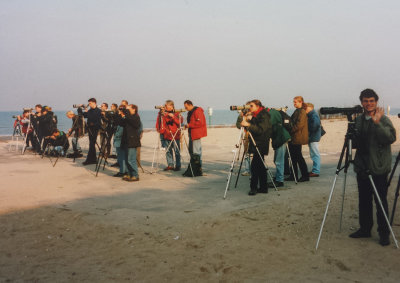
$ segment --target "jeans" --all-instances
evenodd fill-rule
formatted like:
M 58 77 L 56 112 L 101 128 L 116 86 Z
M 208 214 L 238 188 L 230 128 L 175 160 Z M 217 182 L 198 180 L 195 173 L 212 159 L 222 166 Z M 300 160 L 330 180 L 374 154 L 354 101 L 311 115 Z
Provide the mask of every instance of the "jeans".
M 247 153 L 244 158 L 245 169 L 244 172 L 250 173 L 250 154 Z
M 125 174 L 127 172 L 126 168 L 125 157 L 125 153 L 123 148 L 121 147 L 116 147 L 115 150 L 116 148 L 117 157 L 117 161 L 119 165 L 119 172 L 123 174 Z
M 166 140 L 167 149 L 169 147 L 168 151 L 166 153 L 166 157 L 168 165 L 168 166 L 173 167 L 174 167 L 174 165 L 173 150 L 175 153 L 175 161 L 176 165 L 175 166 L 176 168 L 180 168 L 181 166 L 180 147 L 180 140 Z
M 319 149 L 319 142 L 310 142 L 309 145 L 310 156 L 313 162 L 312 173 L 319 174 L 320 172 L 320 165 L 321 165 Z
M 133 176 L 138 178 L 139 177 L 138 173 L 138 169 L 136 156 L 137 150 L 136 148 L 125 148 L 127 147 L 123 148 L 125 155 L 125 161 L 127 168 L 128 173 L 131 178 Z
M 285 161 L 286 147 L 286 143 L 285 143 L 275 150 L 274 155 L 274 162 L 276 167 L 275 180 L 278 182 L 283 182 L 284 180 L 284 175 Z
M 201 139 L 193 140 L 190 137 L 189 140 L 189 151 L 190 155 L 196 154 L 200 156 L 200 166 L 202 165 L 202 161 L 201 158 L 202 154 Z
M 160 134 L 160 140 L 162 149 L 163 148 L 167 148 L 168 144 L 167 146 L 167 141 L 164 137 L 163 134 Z

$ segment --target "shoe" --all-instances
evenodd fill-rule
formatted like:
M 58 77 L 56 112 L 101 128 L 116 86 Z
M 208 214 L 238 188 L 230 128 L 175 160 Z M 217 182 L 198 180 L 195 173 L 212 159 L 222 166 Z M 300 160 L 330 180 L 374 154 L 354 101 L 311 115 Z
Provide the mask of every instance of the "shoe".
M 349 235 L 350 238 L 370 238 L 371 236 L 371 232 L 367 232 L 363 231 L 360 229 L 355 232 Z
M 127 177 L 126 181 L 131 182 L 139 181 L 139 177 L 132 176 L 128 178 Z
M 295 181 L 294 177 L 292 176 L 290 176 L 284 179 L 286 181 Z M 298 180 L 298 179 L 297 178 L 297 180 Z
M 260 189 L 260 187 L 257 191 L 257 193 L 261 193 L 266 194 L 268 193 L 268 188 L 266 188 Z
M 181 169 L 181 167 L 176 167 L 172 170 L 175 171 L 180 171 Z
M 253 196 L 257 194 L 257 190 L 250 190 L 248 194 L 249 196 Z
M 283 182 L 275 181 L 274 179 L 274 183 L 277 188 L 279 187 L 283 187 L 284 185 L 284 183 Z M 267 183 L 268 187 L 273 188 L 274 186 L 272 182 L 269 182 Z
M 82 163 L 84 166 L 93 164 L 97 164 L 97 161 L 85 161 Z
M 174 167 L 172 166 L 166 166 L 168 167 L 164 168 L 164 171 L 169 171 L 174 170 Z
M 121 177 L 125 176 L 125 174 L 120 172 L 117 173 L 112 176 L 115 177 Z
M 113 167 L 118 167 L 119 168 L 120 167 L 118 162 L 115 163 L 110 166 Z
M 380 234 L 380 238 L 379 243 L 380 245 L 385 246 L 390 245 L 389 235 L 387 234 Z
M 249 172 L 244 172 L 240 175 L 245 176 L 249 176 L 252 174 Z
M 309 177 L 300 177 L 302 178 L 298 179 L 298 182 L 305 182 L 310 180 Z
M 125 174 L 122 178 L 122 180 L 126 180 L 125 181 L 129 179 L 131 177 L 127 174 Z
M 319 177 L 319 174 L 318 174 L 311 172 L 309 173 L 309 177 Z

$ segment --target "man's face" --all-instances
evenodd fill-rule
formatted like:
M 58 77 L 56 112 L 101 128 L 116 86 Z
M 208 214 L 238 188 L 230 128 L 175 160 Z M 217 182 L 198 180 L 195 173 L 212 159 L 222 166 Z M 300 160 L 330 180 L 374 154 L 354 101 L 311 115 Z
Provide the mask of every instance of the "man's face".
M 191 111 L 193 107 L 193 105 L 187 104 L 185 102 L 184 106 L 187 111 Z
M 293 102 L 294 107 L 297 109 L 302 108 L 302 101 L 300 100 L 294 99 Z
M 91 101 L 89 103 L 89 107 L 93 109 L 97 107 L 97 104 L 95 102 Z
M 250 108 L 250 112 L 253 113 L 258 111 L 260 107 L 257 105 L 253 103 L 251 103 L 249 104 Z
M 35 107 L 35 111 L 37 112 L 41 112 L 41 109 L 43 109 L 39 107 Z
M 361 102 L 362 105 L 364 109 L 367 113 L 371 113 L 375 111 L 377 107 L 377 102 L 374 97 L 368 97 L 370 98 L 364 97 Z

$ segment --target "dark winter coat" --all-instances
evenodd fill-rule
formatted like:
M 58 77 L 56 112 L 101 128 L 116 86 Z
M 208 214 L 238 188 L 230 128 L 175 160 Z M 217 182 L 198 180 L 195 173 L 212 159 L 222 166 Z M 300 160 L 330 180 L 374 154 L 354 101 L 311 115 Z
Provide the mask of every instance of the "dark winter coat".
M 290 140 L 291 137 L 289 133 L 283 126 L 282 117 L 278 110 L 277 112 L 277 110 L 270 108 L 269 107 L 268 112 L 270 116 L 270 120 L 272 128 L 272 133 L 271 137 L 272 141 L 272 146 L 274 150 L 278 149 L 280 147 L 289 140 Z
M 83 112 L 84 117 L 87 118 L 87 124 L 89 128 L 91 128 L 99 130 L 101 127 L 101 117 L 102 117 L 100 108 L 95 107 L 97 108 L 90 108 L 87 112 Z
M 369 173 L 373 175 L 383 175 L 388 174 L 391 170 L 392 157 L 391 150 L 391 144 L 395 142 L 396 138 L 396 132 L 390 119 L 385 116 L 382 117 L 378 124 L 376 124 L 370 119 L 367 120 L 365 114 L 360 115 L 362 116 L 357 117 L 355 121 L 356 135 L 353 145 L 357 149 L 354 161 L 354 171 L 362 176 L 366 177 Z
M 141 145 L 140 139 L 141 129 L 141 125 L 140 116 L 137 114 L 132 115 L 128 112 L 127 111 L 125 118 L 123 118 L 119 120 L 119 124 L 123 127 L 123 132 L 121 142 L 121 147 L 134 148 L 140 147 Z
M 269 150 L 269 143 L 272 131 L 272 127 L 270 121 L 270 116 L 266 109 L 263 109 L 254 117 L 249 121 L 250 125 L 246 128 L 252 135 L 257 146 L 259 150 L 262 155 L 267 155 Z M 249 137 L 249 152 L 254 154 L 258 154 L 255 146 L 250 136 Z

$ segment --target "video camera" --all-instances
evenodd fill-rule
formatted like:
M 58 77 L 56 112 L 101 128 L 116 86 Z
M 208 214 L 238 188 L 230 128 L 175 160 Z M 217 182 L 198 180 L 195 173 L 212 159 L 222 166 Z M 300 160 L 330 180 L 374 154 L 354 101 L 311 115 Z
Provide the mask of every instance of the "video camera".
M 160 106 L 155 106 L 155 109 L 163 109 L 166 107 L 163 105 L 158 105 Z
M 19 116 L 20 115 L 13 115 L 12 118 L 17 119 Z
M 363 113 L 363 108 L 359 105 L 349 108 L 345 108 L 327 107 L 321 107 L 320 109 L 320 113 L 323 115 L 342 114 L 346 115 L 350 115 L 354 114 Z
M 89 105 L 81 104 L 73 104 L 73 108 L 87 108 L 88 106 Z

